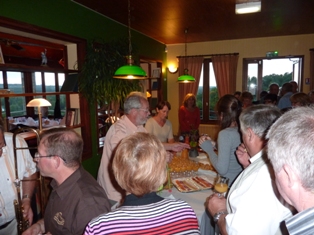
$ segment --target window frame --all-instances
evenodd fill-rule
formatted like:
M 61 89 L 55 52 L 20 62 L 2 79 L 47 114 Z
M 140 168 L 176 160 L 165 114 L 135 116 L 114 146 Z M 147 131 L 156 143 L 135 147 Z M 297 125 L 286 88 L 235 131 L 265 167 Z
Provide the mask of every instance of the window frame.
M 202 114 L 201 124 L 218 124 L 219 122 L 219 120 L 218 119 L 214 120 L 213 119 L 209 119 L 210 113 L 210 68 L 210 63 L 212 63 L 212 62 L 211 58 L 205 58 L 203 61 L 203 68 L 202 66 L 203 72 L 203 92 L 202 101 L 203 107 L 201 108 L 199 107 Z M 206 117 L 205 119 L 203 118 Z
M 294 56 L 279 56 L 274 58 L 262 57 L 247 58 L 243 58 L 242 79 L 242 91 L 246 91 L 247 90 L 248 78 L 248 65 L 251 64 L 257 63 L 258 65 L 258 76 L 257 78 L 258 88 L 256 96 L 256 100 L 259 100 L 260 98 L 259 96 L 262 90 L 263 74 L 262 75 L 263 69 L 263 60 L 282 59 L 288 59 L 292 60 L 296 58 L 300 60 L 298 81 L 299 91 L 303 91 L 304 71 L 304 56 L 302 55 L 296 55 Z

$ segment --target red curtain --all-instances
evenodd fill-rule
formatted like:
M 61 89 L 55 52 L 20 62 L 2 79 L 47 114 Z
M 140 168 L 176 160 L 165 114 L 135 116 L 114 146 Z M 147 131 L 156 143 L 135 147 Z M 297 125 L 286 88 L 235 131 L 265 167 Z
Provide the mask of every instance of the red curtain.
M 213 67 L 216 79 L 217 87 L 219 95 L 219 97 L 221 97 L 226 94 L 232 94 L 235 92 L 236 88 L 236 80 L 237 66 L 239 55 L 237 54 L 232 54 L 228 55 L 216 55 L 211 57 L 213 65 Z
M 310 49 L 310 90 L 313 90 L 314 88 L 314 49 Z
M 191 93 L 195 94 L 196 96 L 199 84 L 201 71 L 203 62 L 203 57 L 199 56 L 197 57 L 185 57 L 179 58 L 179 76 L 183 75 L 185 69 L 189 69 L 188 74 L 194 77 L 196 82 L 192 83 L 179 83 L 179 105 L 180 107 L 186 94 Z

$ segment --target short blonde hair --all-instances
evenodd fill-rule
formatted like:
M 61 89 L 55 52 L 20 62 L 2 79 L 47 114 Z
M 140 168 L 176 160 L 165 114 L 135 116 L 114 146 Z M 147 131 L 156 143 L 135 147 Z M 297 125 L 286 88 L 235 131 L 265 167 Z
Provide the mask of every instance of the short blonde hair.
M 124 190 L 137 196 L 142 196 L 145 194 L 152 192 L 156 192 L 161 185 L 165 183 L 167 177 L 166 164 L 166 152 L 161 142 L 153 134 L 139 132 L 122 139 L 115 152 L 112 165 L 114 175 L 118 183 Z

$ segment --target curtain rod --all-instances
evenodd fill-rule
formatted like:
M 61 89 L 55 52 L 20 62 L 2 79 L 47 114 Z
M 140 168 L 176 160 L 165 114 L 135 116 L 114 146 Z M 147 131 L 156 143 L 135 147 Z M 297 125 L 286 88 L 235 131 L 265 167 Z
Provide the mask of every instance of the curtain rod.
M 239 53 L 227 53 L 225 54 L 212 54 L 198 55 L 181 56 L 177 56 L 177 58 L 181 58 L 194 57 L 202 57 L 217 56 L 232 55 L 239 55 Z

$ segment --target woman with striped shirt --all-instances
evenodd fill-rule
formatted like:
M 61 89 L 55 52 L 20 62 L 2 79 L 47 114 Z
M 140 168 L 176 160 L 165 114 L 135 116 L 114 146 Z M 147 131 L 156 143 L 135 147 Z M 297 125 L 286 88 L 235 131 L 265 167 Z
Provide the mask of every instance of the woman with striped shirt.
M 186 202 L 179 200 L 166 199 L 157 195 L 156 192 L 165 181 L 167 176 L 166 167 L 166 152 L 160 141 L 153 135 L 146 133 L 136 133 L 123 139 L 117 147 L 113 160 L 112 168 L 115 177 L 120 186 L 125 190 L 127 195 L 122 205 L 113 211 L 99 216 L 93 219 L 87 226 L 84 235 L 109 234 L 200 234 L 197 218 L 193 210 Z

